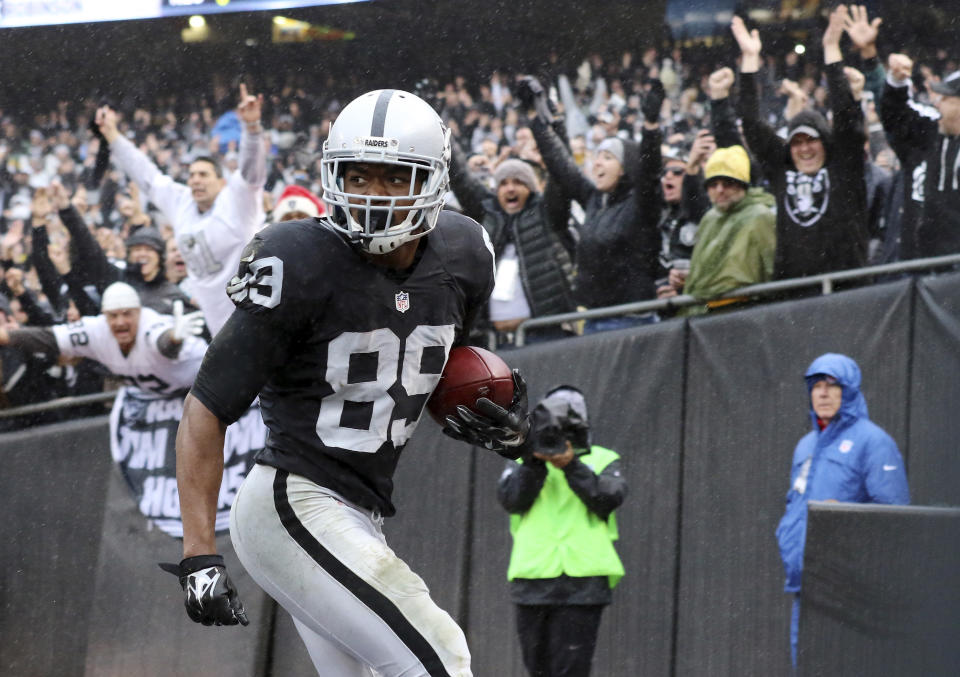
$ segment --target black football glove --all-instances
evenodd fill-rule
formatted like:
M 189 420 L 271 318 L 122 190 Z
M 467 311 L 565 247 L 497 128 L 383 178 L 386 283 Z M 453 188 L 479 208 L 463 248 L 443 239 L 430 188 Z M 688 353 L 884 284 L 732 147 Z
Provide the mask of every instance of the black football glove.
M 185 607 L 190 620 L 205 625 L 248 625 L 249 621 L 239 598 L 237 591 L 227 573 L 223 558 L 219 555 L 200 555 L 183 559 L 179 565 L 170 563 L 160 563 L 160 568 L 178 577 L 185 594 Z
M 530 427 L 526 384 L 519 370 L 513 369 L 514 395 L 509 409 L 505 409 L 486 398 L 479 398 L 476 403 L 478 414 L 463 406 L 457 406 L 457 416 L 446 416 L 443 432 L 452 438 L 494 451 L 507 458 L 518 458 L 524 453 L 526 440 Z
M 659 123 L 662 106 L 666 95 L 664 87 L 662 83 L 659 79 L 649 79 L 650 88 L 644 95 L 641 106 L 641 110 L 645 120 L 650 123 Z

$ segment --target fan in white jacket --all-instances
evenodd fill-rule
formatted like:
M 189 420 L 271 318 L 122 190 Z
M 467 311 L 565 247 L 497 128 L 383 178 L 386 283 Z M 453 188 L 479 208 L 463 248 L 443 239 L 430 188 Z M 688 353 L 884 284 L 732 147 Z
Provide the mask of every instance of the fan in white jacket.
M 171 222 L 179 250 L 186 264 L 194 296 L 203 312 L 212 335 L 216 334 L 233 311 L 233 305 L 225 291 L 227 283 L 237 270 L 242 249 L 264 223 L 263 190 L 267 172 L 266 153 L 260 120 L 263 96 L 250 96 L 242 83 L 237 114 L 242 124 L 238 170 L 224 177 L 217 161 L 210 157 L 196 157 L 190 165 L 187 185 L 182 184 L 163 174 L 154 163 L 118 130 L 116 113 L 107 106 L 97 110 L 96 123 L 110 147 L 113 161 L 131 179 L 139 185 L 149 198 Z

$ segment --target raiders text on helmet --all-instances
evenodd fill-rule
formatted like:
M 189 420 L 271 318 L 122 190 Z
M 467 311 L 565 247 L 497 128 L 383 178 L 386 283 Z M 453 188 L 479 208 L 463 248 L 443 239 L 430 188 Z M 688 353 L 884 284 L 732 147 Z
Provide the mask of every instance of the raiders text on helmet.
M 324 144 L 321 168 L 322 198 L 330 207 L 325 218 L 331 226 L 355 239 L 363 249 L 374 254 L 389 253 L 404 243 L 422 236 L 435 227 L 447 188 L 450 151 L 449 132 L 431 106 L 415 95 L 399 90 L 378 90 L 364 94 L 348 104 L 331 127 L 329 137 Z M 410 192 L 403 196 L 380 196 L 349 193 L 344 184 L 345 165 L 351 163 L 384 163 L 412 169 Z

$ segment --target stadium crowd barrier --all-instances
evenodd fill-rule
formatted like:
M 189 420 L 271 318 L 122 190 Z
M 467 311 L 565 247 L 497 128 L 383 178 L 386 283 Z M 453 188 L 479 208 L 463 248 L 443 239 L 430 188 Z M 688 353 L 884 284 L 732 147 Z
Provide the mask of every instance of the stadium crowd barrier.
M 812 502 L 808 522 L 808 548 L 805 553 L 804 584 L 798 652 L 799 677 L 830 675 L 838 677 L 891 677 L 956 674 L 960 663 L 960 587 L 955 583 L 960 566 L 960 509 L 940 507 L 864 505 Z
M 555 384 L 570 383 L 582 388 L 589 403 L 594 442 L 620 451 L 631 492 L 618 513 L 619 549 L 627 571 L 603 619 L 594 665 L 599 676 L 789 675 L 788 631 L 790 598 L 782 592 L 783 574 L 773 533 L 783 509 L 793 445 L 810 428 L 803 373 L 813 357 L 828 351 L 847 353 L 860 362 L 871 418 L 894 436 L 905 458 L 915 506 L 960 506 L 960 418 L 954 413 L 960 390 L 960 273 L 896 280 L 834 294 L 761 305 L 729 313 L 527 346 L 502 353 L 527 378 L 532 402 Z M 236 561 L 225 535 L 219 539 L 252 621 L 248 628 L 204 628 L 187 620 L 178 584 L 155 563 L 179 559 L 180 543 L 145 524 L 111 465 L 105 416 L 0 435 L 4 472 L 0 477 L 4 581 L 0 611 L 0 675 L 274 675 L 311 674 L 311 665 L 288 617 L 258 590 Z M 496 455 L 452 441 L 425 420 L 404 452 L 395 480 L 398 515 L 384 526 L 389 543 L 426 581 L 435 599 L 465 627 L 476 676 L 524 675 L 505 576 L 510 545 L 507 516 L 495 500 L 495 486 L 504 464 Z M 890 543 L 906 548 L 898 557 L 942 569 L 933 538 L 909 538 L 932 520 L 923 512 L 866 526 L 859 544 L 881 529 Z M 838 646 L 825 640 L 812 603 L 801 638 L 801 665 L 835 665 Z M 825 539 L 813 553 L 831 549 L 848 531 L 824 529 Z M 902 567 L 882 573 L 904 587 L 917 583 Z M 932 612 L 936 622 L 956 629 L 958 604 L 943 618 Z M 833 627 L 846 621 L 832 614 Z

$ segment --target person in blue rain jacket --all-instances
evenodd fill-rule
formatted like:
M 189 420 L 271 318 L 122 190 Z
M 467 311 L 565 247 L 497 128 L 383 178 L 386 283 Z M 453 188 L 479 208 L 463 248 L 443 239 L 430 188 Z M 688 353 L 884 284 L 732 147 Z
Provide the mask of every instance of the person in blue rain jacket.
M 861 372 L 855 360 L 842 354 L 828 353 L 815 359 L 804 374 L 809 396 L 812 430 L 799 441 L 793 455 L 790 486 L 786 496 L 786 509 L 775 532 L 786 574 L 784 590 L 794 595 L 790 635 L 792 664 L 796 667 L 802 569 L 809 500 L 859 503 L 908 504 L 910 499 L 903 458 L 893 438 L 869 419 L 866 402 L 861 391 Z

